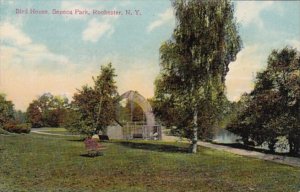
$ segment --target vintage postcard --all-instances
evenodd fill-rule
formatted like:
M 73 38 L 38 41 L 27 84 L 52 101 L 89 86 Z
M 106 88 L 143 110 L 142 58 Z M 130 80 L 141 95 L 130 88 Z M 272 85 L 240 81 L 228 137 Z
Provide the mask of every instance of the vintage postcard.
M 0 0 L 0 192 L 27 191 L 95 192 L 158 191 L 181 192 L 185 191 L 206 192 L 245 191 L 300 192 L 300 1 L 251 1 L 229 0 L 52 0 Z

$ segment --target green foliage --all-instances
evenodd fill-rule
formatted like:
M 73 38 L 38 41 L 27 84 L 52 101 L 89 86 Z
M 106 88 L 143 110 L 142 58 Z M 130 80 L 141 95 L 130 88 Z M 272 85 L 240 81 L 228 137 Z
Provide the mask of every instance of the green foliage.
M 27 114 L 26 113 L 19 110 L 18 110 L 14 112 L 14 117 L 15 121 L 19 123 L 20 124 L 28 122 L 27 121 Z
M 0 129 L 0 136 L 1 134 L 5 135 L 9 134 L 9 132 L 1 128 Z
M 69 115 L 75 117 L 73 122 L 70 117 L 66 127 L 69 131 L 84 134 L 90 135 L 97 132 L 101 131 L 105 133 L 107 127 L 113 122 L 116 117 L 116 108 L 115 101 L 118 96 L 117 90 L 116 83 L 114 79 L 116 77 L 115 70 L 110 63 L 105 66 L 101 66 L 101 70 L 100 75 L 95 78 L 93 78 L 94 82 L 94 87 L 84 86 L 73 96 L 74 100 L 72 104 L 72 110 Z
M 39 107 L 39 102 L 36 100 L 35 100 L 31 103 L 30 103 L 28 108 L 27 109 L 27 114 L 28 120 L 32 125 L 32 127 L 42 127 L 44 124 L 42 116 L 42 113 Z
M 6 100 L 4 95 L 0 94 L 0 134 L 7 134 L 8 132 L 19 133 L 29 133 L 31 128 L 31 125 L 29 124 L 25 124 L 22 118 L 25 118 L 24 113 L 20 111 L 16 111 L 14 110 L 14 106 L 12 102 Z
M 298 51 L 287 47 L 281 50 L 275 50 L 270 54 L 266 70 L 257 74 L 257 81 L 254 89 L 250 94 L 245 96 L 242 106 L 238 115 L 228 128 L 231 131 L 242 136 L 246 144 L 250 140 L 255 141 L 257 145 L 259 145 L 266 141 L 269 145 L 270 150 L 274 151 L 274 146 L 280 136 L 285 136 L 289 141 L 291 153 L 298 153 L 300 146 L 300 93 L 300 57 Z
M 14 106 L 12 102 L 11 101 L 7 101 L 4 95 L 0 94 L 0 128 L 4 128 L 5 124 L 10 123 L 8 122 L 14 121 Z
M 216 1 L 179 0 L 173 2 L 177 23 L 171 39 L 162 44 L 160 48 L 161 69 L 160 74 L 155 83 L 156 87 L 154 105 L 155 111 L 159 118 L 168 126 L 175 126 L 185 136 L 191 138 L 195 138 L 195 131 L 197 131 L 199 137 L 205 138 L 211 136 L 211 131 L 218 121 L 220 117 L 220 113 L 223 108 L 224 94 L 225 87 L 224 83 L 228 68 L 229 63 L 234 60 L 241 47 L 241 41 L 237 30 L 237 26 L 233 16 L 233 6 L 228 0 Z
M 27 114 L 28 120 L 32 125 L 34 127 L 58 127 L 63 124 L 64 116 L 68 107 L 69 107 L 68 99 L 66 97 L 58 96 L 54 96 L 50 93 L 45 93 L 36 100 L 33 100 L 30 104 L 27 110 Z
M 31 129 L 31 124 L 28 123 L 18 124 L 15 122 L 10 122 L 6 124 L 5 123 L 4 130 L 5 130 L 9 132 L 16 133 L 30 133 Z
M 70 133 L 77 134 L 90 135 L 91 133 L 91 127 L 93 123 L 93 122 L 90 121 L 89 122 L 87 118 L 83 118 L 83 117 L 79 111 L 71 108 L 72 109 L 68 109 L 67 111 L 63 125 Z

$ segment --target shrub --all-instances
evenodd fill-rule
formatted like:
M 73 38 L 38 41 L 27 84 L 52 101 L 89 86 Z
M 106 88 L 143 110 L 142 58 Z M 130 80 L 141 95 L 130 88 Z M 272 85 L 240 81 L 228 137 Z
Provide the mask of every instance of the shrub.
M 9 131 L 7 132 L 18 133 L 29 133 L 31 130 L 31 124 L 25 123 L 21 124 L 17 124 L 14 122 L 9 122 L 4 125 L 4 130 Z
M 9 132 L 5 130 L 4 131 L 1 127 L 0 130 L 0 135 L 3 134 L 3 135 L 7 135 Z
M 102 149 L 100 144 L 94 139 L 91 137 L 87 137 L 84 141 L 85 146 L 89 156 L 96 156 L 103 155 L 102 151 L 101 153 L 101 149 Z

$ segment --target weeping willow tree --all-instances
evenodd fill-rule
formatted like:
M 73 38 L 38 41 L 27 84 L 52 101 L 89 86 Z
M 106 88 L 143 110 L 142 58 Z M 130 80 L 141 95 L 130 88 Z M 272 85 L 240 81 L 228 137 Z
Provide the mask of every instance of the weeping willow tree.
M 235 60 L 237 54 L 241 48 L 241 41 L 233 14 L 234 8 L 232 3 L 227 0 L 210 1 L 188 0 L 180 0 L 171 2 L 175 10 L 176 22 L 176 26 L 170 39 L 162 44 L 160 48 L 160 64 L 161 68 L 160 73 L 155 83 L 156 87 L 155 94 L 155 105 L 159 116 L 178 128 L 180 132 L 192 140 L 191 150 L 194 154 L 197 150 L 197 145 L 198 137 L 203 137 L 215 124 L 219 114 L 224 99 L 225 81 L 225 77 L 229 69 L 228 66 L 230 62 Z

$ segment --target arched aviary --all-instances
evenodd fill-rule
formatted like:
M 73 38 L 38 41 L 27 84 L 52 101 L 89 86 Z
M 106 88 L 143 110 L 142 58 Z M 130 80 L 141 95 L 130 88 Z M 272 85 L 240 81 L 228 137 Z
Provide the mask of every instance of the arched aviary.
M 153 137 L 158 137 L 156 138 L 161 139 L 161 131 L 160 126 L 156 125 L 155 120 L 155 116 L 154 116 L 152 108 L 149 102 L 141 95 L 136 91 L 133 91 L 131 90 L 126 92 L 119 97 L 118 102 L 124 99 L 126 99 L 129 101 L 135 102 L 137 104 L 141 107 L 145 115 L 146 119 L 146 125 L 144 125 L 142 126 L 143 134 L 142 132 L 143 138 L 148 138 L 153 139 Z
M 124 99 L 128 99 L 128 101 L 132 101 L 138 104 L 142 109 L 145 114 L 146 118 L 146 121 L 147 125 L 151 125 L 151 126 L 155 125 L 155 118 L 153 113 L 152 108 L 149 102 L 141 95 L 136 91 L 133 91 L 131 90 L 126 92 L 120 96 L 119 101 L 123 100 Z

